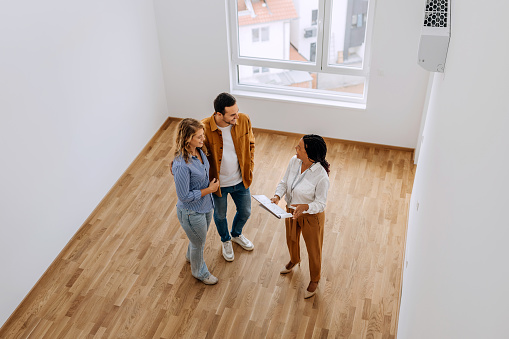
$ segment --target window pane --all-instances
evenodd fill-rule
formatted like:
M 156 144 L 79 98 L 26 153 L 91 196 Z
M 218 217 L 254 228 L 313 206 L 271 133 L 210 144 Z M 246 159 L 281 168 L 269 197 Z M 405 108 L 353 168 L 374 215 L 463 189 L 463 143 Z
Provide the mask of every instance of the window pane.
M 303 0 L 299 1 L 289 0 L 273 0 L 269 1 L 259 0 L 237 0 L 239 56 L 279 60 L 289 60 L 307 62 L 311 62 L 311 54 L 316 55 L 317 27 L 316 22 L 318 15 L 318 0 Z M 313 42 L 315 46 L 312 54 L 310 48 Z
M 265 26 L 267 27 L 262 27 L 261 30 L 261 40 L 264 41 L 269 41 L 269 26 Z
M 315 10 L 312 10 L 312 17 L 311 24 L 313 25 L 317 25 L 318 14 L 318 10 L 317 9 L 313 9 Z
M 252 42 L 258 42 L 259 40 L 259 30 L 257 27 L 256 29 L 252 29 Z
M 252 67 L 248 66 L 238 66 L 239 76 L 239 85 L 254 85 L 263 87 L 280 88 L 293 88 L 312 89 L 322 92 L 336 93 L 356 97 L 362 97 L 364 92 L 364 87 L 365 79 L 362 77 L 333 74 L 311 72 L 271 68 L 264 68 L 263 72 L 254 73 Z
M 314 62 L 316 58 L 316 43 L 311 43 L 310 46 L 310 61 L 313 61 Z
M 365 46 L 366 26 L 366 22 L 368 7 L 368 0 L 333 0 L 332 7 L 332 14 L 330 38 L 329 44 L 328 65 L 338 65 L 361 68 L 363 64 Z

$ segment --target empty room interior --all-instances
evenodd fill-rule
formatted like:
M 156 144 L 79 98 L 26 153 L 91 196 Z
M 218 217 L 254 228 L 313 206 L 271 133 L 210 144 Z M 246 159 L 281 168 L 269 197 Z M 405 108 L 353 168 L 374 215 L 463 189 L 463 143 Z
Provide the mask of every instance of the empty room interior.
M 402 339 L 507 338 L 509 288 L 507 196 L 509 189 L 509 124 L 507 44 L 506 2 L 485 0 L 483 16 L 477 2 L 444 0 L 449 6 L 447 62 L 435 71 L 426 70 L 417 62 L 426 10 L 438 0 L 219 0 L 215 1 L 115 0 L 77 1 L 0 1 L 0 200 L 0 338 L 398 338 Z M 223 91 L 235 96 L 240 112 L 249 115 L 256 141 L 251 193 L 272 197 L 302 136 L 313 133 L 325 138 L 330 169 L 323 242 L 322 276 L 315 296 L 304 299 L 310 269 L 305 243 L 301 240 L 301 264 L 285 275 L 279 273 L 289 259 L 284 223 L 253 200 L 244 232 L 256 247 L 247 252 L 234 243 L 235 261 L 225 262 L 221 253 L 221 239 L 212 220 L 204 248 L 205 262 L 220 282 L 209 287 L 193 277 L 185 256 L 188 240 L 176 214 L 177 195 L 172 172 L 177 126 L 183 118 L 203 119 L 214 115 L 213 99 Z M 231 221 L 236 210 L 229 204 L 227 218 Z M 277 38 L 287 47 L 279 49 Z

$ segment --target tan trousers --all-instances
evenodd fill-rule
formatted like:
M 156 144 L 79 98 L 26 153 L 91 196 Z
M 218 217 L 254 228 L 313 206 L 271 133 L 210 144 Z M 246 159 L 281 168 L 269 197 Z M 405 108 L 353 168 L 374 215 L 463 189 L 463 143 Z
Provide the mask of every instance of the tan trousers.
M 285 219 L 287 244 L 289 250 L 291 263 L 295 264 L 300 263 L 300 234 L 302 233 L 308 251 L 310 274 L 311 281 L 318 282 L 321 276 L 321 266 L 323 239 L 325 217 L 324 212 L 316 214 L 304 214 L 296 219 L 288 218 Z M 287 208 L 288 213 L 292 213 L 293 211 Z

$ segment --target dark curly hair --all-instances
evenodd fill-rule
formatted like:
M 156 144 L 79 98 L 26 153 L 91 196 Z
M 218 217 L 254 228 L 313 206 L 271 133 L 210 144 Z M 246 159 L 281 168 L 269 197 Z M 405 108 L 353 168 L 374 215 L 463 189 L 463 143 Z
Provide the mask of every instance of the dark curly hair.
M 327 148 L 326 144 L 324 140 L 320 135 L 309 134 L 302 137 L 307 155 L 309 159 L 315 162 L 319 162 L 326 171 L 328 175 L 330 171 L 330 165 L 326 159 Z
M 236 100 L 231 94 L 224 92 L 218 95 L 214 101 L 214 108 L 215 112 L 223 114 L 225 114 L 225 108 L 228 107 L 235 105 L 236 101 Z

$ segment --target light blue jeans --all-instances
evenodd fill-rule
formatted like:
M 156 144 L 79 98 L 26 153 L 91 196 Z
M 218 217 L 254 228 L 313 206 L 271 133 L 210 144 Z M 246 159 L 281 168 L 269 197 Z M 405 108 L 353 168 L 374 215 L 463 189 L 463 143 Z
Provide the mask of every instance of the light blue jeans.
M 200 213 L 187 209 L 177 207 L 177 214 L 179 221 L 187 236 L 189 241 L 186 257 L 190 260 L 192 275 L 199 280 L 203 280 L 209 277 L 210 273 L 205 263 L 203 255 L 207 232 L 212 219 L 213 209 L 206 213 Z

